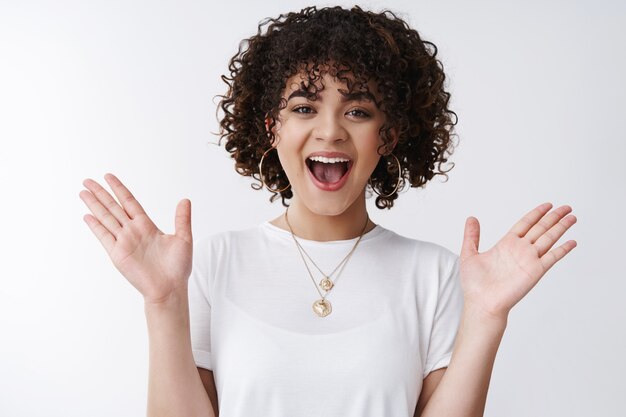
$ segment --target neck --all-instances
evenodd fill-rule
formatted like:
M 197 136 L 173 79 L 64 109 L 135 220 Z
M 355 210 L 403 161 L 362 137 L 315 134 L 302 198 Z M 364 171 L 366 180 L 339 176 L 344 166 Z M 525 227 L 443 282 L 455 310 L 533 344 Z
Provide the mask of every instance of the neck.
M 340 214 L 333 215 L 319 214 L 310 210 L 294 195 L 288 210 L 288 219 L 294 234 L 298 237 L 309 240 L 322 241 L 347 240 L 359 237 L 362 232 L 366 233 L 371 230 L 376 226 L 368 217 L 364 198 L 358 199 L 350 207 Z M 289 231 L 289 230 L 284 214 L 270 222 L 274 225 Z

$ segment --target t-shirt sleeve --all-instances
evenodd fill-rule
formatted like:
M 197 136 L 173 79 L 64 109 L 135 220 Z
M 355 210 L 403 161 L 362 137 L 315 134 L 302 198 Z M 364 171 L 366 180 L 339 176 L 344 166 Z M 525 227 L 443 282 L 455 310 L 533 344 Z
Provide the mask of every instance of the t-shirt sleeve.
M 190 328 L 192 351 L 194 360 L 197 367 L 212 370 L 210 324 L 211 320 L 210 283 L 213 281 L 210 279 L 211 269 L 211 249 L 209 237 L 203 237 L 194 243 L 192 270 L 189 278 L 188 289 L 189 308 L 190 318 Z
M 463 309 L 463 297 L 462 288 L 460 283 L 459 264 L 459 257 L 455 255 L 451 268 L 448 268 L 449 273 L 444 273 L 440 277 L 436 310 L 435 311 L 423 377 L 425 378 L 429 373 L 437 369 L 447 367 L 451 359 L 453 349 Z

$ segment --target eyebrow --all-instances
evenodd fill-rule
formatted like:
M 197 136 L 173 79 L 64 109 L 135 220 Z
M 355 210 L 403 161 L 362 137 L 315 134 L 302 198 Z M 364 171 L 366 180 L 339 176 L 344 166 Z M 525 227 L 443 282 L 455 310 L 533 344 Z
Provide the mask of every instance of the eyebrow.
M 342 93 L 342 102 L 353 101 L 370 101 L 374 103 L 378 108 L 378 104 L 374 96 L 368 91 L 359 91 L 355 92 L 349 93 L 346 94 Z M 287 99 L 287 101 L 294 97 L 304 97 L 308 99 L 316 98 L 318 100 L 322 101 L 322 97 L 317 94 L 306 91 L 306 90 L 299 89 L 292 92 Z

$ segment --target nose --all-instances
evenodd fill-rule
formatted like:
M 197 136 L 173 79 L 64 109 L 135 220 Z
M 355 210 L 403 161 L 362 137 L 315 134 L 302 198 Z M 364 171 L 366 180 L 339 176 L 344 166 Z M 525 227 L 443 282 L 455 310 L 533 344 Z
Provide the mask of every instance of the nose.
M 313 135 L 318 141 L 337 142 L 344 142 L 347 138 L 347 132 L 341 122 L 333 112 L 326 112 L 325 114 L 321 114 L 317 119 L 317 125 Z

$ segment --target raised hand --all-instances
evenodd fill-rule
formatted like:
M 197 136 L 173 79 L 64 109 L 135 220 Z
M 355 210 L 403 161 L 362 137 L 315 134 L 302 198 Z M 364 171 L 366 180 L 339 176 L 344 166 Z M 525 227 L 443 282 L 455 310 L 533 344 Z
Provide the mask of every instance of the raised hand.
M 575 240 L 570 240 L 555 248 L 550 250 L 559 239 L 577 220 L 574 215 L 567 215 L 573 210 L 568 206 L 562 206 L 547 214 L 552 207 L 552 203 L 545 203 L 530 211 L 511 228 L 498 242 L 495 246 L 483 253 L 478 252 L 480 229 L 478 220 L 472 216 L 467 219 L 460 259 L 461 282 L 464 294 L 465 305 L 498 318 L 506 319 L 511 308 L 521 300 L 538 282 L 549 269 L 571 251 L 576 245 Z
M 191 270 L 192 255 L 191 204 L 190 200 L 184 199 L 179 202 L 176 208 L 174 235 L 165 234 L 157 228 L 139 203 L 118 178 L 111 174 L 106 174 L 105 179 L 110 186 L 121 205 L 98 183 L 90 179 L 84 180 L 83 184 L 89 191 L 83 190 L 78 194 L 94 215 L 86 214 L 83 218 L 91 230 L 101 243 L 116 267 L 143 296 L 146 303 L 158 303 L 166 300 L 177 289 L 186 287 Z

